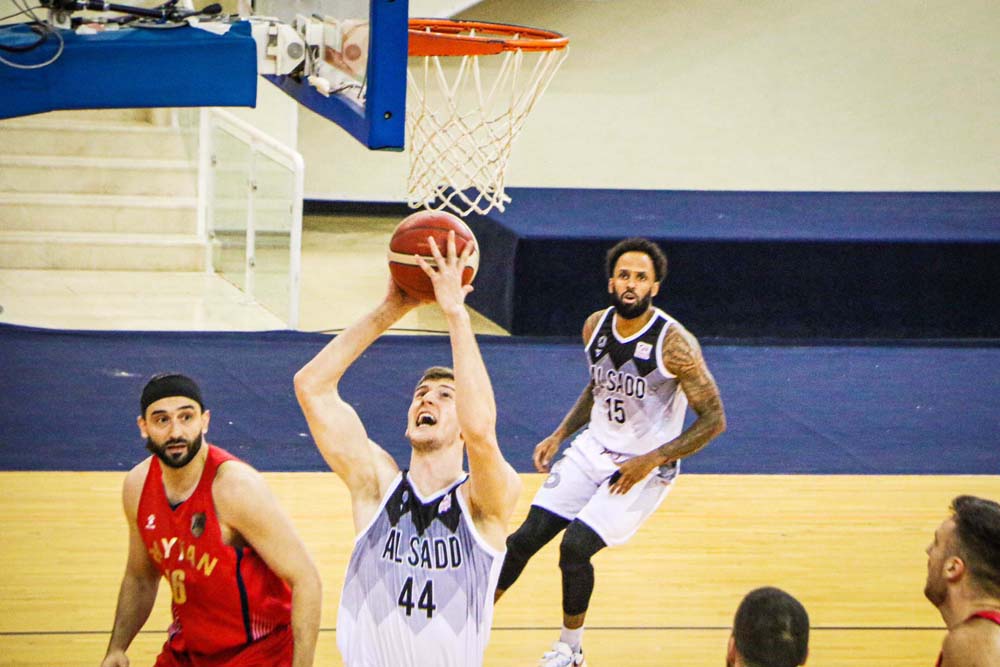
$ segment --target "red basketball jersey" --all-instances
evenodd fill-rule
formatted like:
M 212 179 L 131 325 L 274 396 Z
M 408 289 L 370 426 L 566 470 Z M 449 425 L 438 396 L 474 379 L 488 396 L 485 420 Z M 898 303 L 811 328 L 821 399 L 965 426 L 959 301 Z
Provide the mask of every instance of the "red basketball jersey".
M 989 610 L 982 610 L 974 613 L 967 618 L 965 622 L 966 622 L 975 618 L 983 618 L 992 621 L 998 625 L 1000 625 L 1000 612 Z M 943 659 L 943 654 L 939 654 L 935 667 L 941 667 Z
M 152 458 L 139 503 L 137 519 L 138 527 L 151 559 L 167 581 L 171 590 L 173 623 L 170 628 L 168 646 L 175 651 L 204 655 L 228 652 L 251 643 L 291 623 L 291 593 L 289 588 L 263 561 L 251 547 L 237 548 L 223 543 L 212 494 L 212 485 L 219 466 L 224 462 L 239 460 L 222 449 L 206 444 L 208 455 L 202 476 L 193 494 L 175 508 L 170 506 L 163 487 L 161 463 L 156 456 Z

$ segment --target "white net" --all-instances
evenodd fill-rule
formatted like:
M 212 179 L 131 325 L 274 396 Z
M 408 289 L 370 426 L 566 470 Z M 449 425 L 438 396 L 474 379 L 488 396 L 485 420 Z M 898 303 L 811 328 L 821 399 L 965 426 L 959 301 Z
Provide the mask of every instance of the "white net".
M 511 198 L 505 194 L 505 175 L 513 143 L 527 116 L 543 93 L 566 56 L 568 48 L 546 51 L 509 51 L 489 56 L 433 56 L 411 57 L 408 70 L 407 113 L 407 141 L 410 153 L 408 184 L 408 203 L 412 208 L 450 209 L 462 216 L 475 212 L 483 214 L 495 208 L 502 211 Z

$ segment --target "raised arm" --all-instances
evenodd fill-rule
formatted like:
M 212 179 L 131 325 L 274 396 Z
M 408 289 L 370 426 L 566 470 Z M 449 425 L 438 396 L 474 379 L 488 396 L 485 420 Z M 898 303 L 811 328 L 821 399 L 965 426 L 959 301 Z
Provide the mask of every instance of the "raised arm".
M 580 429 L 589 423 L 590 415 L 593 405 L 593 383 L 589 381 L 576 402 L 553 433 L 541 441 L 535 448 L 533 455 L 533 460 L 537 471 L 543 473 L 548 472 L 561 443 Z M 582 334 L 584 346 L 588 345 L 596 327 L 604 311 L 597 311 L 589 316 L 584 325 Z
M 386 297 L 377 307 L 336 337 L 295 375 L 294 382 L 297 397 L 318 448 L 331 469 L 343 479 L 352 496 L 352 508 L 356 530 L 362 530 L 376 510 L 383 494 L 398 471 L 397 465 L 389 455 L 368 439 L 366 431 L 356 412 L 339 394 L 338 384 L 346 370 L 377 338 L 419 302 L 405 295 L 391 280 Z
M 102 667 L 128 667 L 129 662 L 126 656 L 126 651 L 147 620 L 155 603 L 160 575 L 153 564 L 139 533 L 136 520 L 139 498 L 148 467 L 148 462 L 134 468 L 127 474 L 123 487 L 123 506 L 129 530 L 129 546 L 125 573 L 120 588 L 112 633 Z
M 292 594 L 293 667 L 312 667 L 320 622 L 322 601 L 322 586 L 317 568 L 286 514 L 279 505 L 259 472 L 241 462 L 227 462 L 221 466 L 213 484 L 213 496 L 220 521 L 236 531 L 260 556 L 270 569 L 290 587 Z
M 460 428 L 467 451 L 470 470 L 468 493 L 474 515 L 484 517 L 486 532 L 495 532 L 501 545 L 506 535 L 506 523 L 513 511 L 520 488 L 520 480 L 513 468 L 504 458 L 498 444 L 496 432 L 496 406 L 491 382 L 471 326 L 470 316 L 463 301 L 473 287 L 461 285 L 461 275 L 473 247 L 468 243 L 461 256 L 457 256 L 454 232 L 449 232 L 445 258 L 431 237 L 430 246 L 437 266 L 433 268 L 421 259 L 420 265 L 433 282 L 436 299 L 447 319 L 452 351 L 456 390 L 456 410 Z
M 676 438 L 645 454 L 631 459 L 620 467 L 620 477 L 610 488 L 613 493 L 624 493 L 654 468 L 687 457 L 703 448 L 726 428 L 726 418 L 719 390 L 704 360 L 699 343 L 693 335 L 677 323 L 672 323 L 665 337 L 663 351 L 663 362 L 667 369 L 677 377 L 681 387 L 698 418 Z

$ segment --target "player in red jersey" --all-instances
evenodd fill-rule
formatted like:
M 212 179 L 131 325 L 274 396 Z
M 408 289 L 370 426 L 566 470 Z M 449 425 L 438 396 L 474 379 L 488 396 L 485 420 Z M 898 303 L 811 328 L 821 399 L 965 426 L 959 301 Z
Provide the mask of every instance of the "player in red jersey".
M 948 629 L 938 661 L 938 667 L 995 667 L 1000 664 L 1000 503 L 971 496 L 958 496 L 951 502 L 952 515 L 939 526 L 928 549 L 928 572 L 924 594 L 938 609 Z
M 211 419 L 195 382 L 180 374 L 163 374 L 153 377 L 143 389 L 138 427 L 152 455 L 128 472 L 122 492 L 130 539 L 126 569 L 119 593 L 113 632 L 102 667 L 129 667 L 125 652 L 148 618 L 154 604 L 160 576 L 165 578 L 171 591 L 173 623 L 154 667 L 312 667 L 321 612 L 321 583 L 315 564 L 258 471 L 219 448 L 202 440 Z

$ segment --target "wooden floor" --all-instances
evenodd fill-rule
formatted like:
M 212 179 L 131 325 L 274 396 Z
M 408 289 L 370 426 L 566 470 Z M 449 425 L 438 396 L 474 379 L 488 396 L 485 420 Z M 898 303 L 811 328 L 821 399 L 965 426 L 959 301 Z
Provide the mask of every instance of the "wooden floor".
M 721 666 L 731 618 L 743 593 L 760 585 L 778 585 L 799 597 L 809 610 L 812 624 L 810 667 L 925 667 L 933 663 L 943 634 L 941 619 L 921 594 L 927 566 L 923 550 L 952 497 L 963 492 L 1000 498 L 1000 477 L 683 475 L 665 504 L 628 545 L 600 553 L 594 560 L 598 578 L 584 639 L 590 666 Z M 0 558 L 5 574 L 0 580 L 0 665 L 54 667 L 99 664 L 108 638 L 126 550 L 126 530 L 119 502 L 122 473 L 0 472 Z M 331 473 L 274 473 L 266 475 L 319 563 L 325 586 L 322 629 L 316 665 L 341 666 L 335 643 L 336 609 L 352 538 L 346 491 Z M 534 665 L 541 652 L 556 638 L 561 611 L 555 542 L 538 554 L 498 607 L 486 666 Z M 151 665 L 168 625 L 167 596 L 161 593 L 152 617 L 130 651 L 133 666 Z M 525 474 L 525 486 L 514 522 L 521 521 L 542 476 Z

